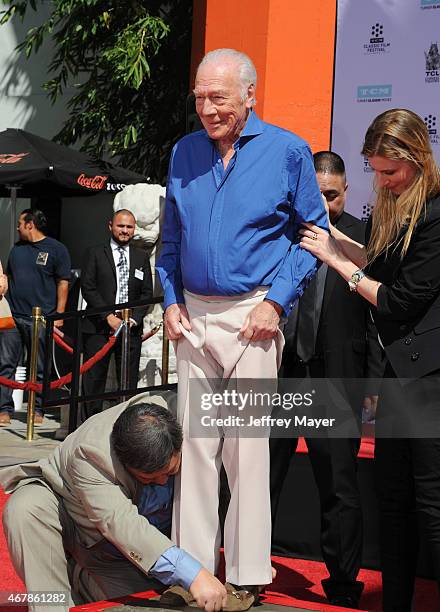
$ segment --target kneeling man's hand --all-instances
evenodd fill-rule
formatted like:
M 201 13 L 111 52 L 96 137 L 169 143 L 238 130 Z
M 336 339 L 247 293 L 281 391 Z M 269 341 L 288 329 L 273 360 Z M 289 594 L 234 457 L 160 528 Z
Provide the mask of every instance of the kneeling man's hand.
M 216 612 L 222 609 L 226 605 L 227 593 L 223 584 L 205 568 L 202 568 L 193 581 L 189 589 L 199 608 L 205 609 L 206 612 Z

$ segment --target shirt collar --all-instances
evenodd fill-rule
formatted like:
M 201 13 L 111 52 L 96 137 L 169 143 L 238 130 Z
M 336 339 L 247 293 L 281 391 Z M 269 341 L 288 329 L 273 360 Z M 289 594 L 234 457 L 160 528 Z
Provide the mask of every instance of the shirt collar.
M 241 133 L 239 138 L 255 136 L 260 134 L 264 131 L 265 127 L 265 123 L 258 117 L 254 111 L 251 111 L 242 132 Z
M 244 138 L 250 138 L 259 135 L 264 131 L 265 127 L 265 122 L 260 119 L 255 112 L 251 110 L 248 117 L 245 125 L 240 135 L 235 144 L 236 145 Z M 207 134 L 206 130 L 204 130 L 206 138 L 215 144 L 215 140 L 211 139 Z
M 113 251 L 116 250 L 118 250 L 120 248 L 124 249 L 126 251 L 128 247 L 128 245 L 119 245 L 112 237 L 110 240 L 110 245 Z

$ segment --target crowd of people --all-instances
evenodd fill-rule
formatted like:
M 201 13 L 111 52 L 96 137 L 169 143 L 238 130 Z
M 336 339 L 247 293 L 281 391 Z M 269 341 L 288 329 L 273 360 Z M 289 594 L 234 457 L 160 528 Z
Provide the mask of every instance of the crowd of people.
M 33 306 L 40 306 L 43 316 L 65 312 L 71 269 L 70 257 L 67 248 L 59 241 L 46 235 L 47 220 L 42 211 L 26 209 L 19 216 L 17 227 L 19 240 L 10 252 L 5 273 L 0 276 L 0 289 L 6 296 L 15 326 L 0 333 L 0 375 L 13 381 L 17 366 L 22 362 L 24 348 L 29 358 L 31 347 Z M 153 296 L 152 276 L 147 252 L 132 245 L 136 220 L 129 210 L 118 210 L 108 224 L 110 236 L 107 242 L 87 250 L 82 267 L 81 286 L 82 295 L 90 309 L 108 307 L 110 312 L 86 317 L 82 327 L 84 361 L 97 353 L 107 342 L 110 334 L 114 333 L 121 323 L 121 311 L 114 311 L 113 305 L 139 300 L 148 302 Z M 121 368 L 121 342 L 117 342 L 108 353 L 83 375 L 83 391 L 87 395 L 104 393 L 110 360 L 113 354 L 116 361 L 116 371 L 119 383 Z M 132 389 L 137 386 L 144 316 L 147 310 L 145 306 L 133 310 L 130 326 L 129 385 Z M 9 426 L 14 412 L 12 388 L 0 385 L 0 426 Z M 42 382 L 45 350 L 45 329 L 40 325 L 37 382 Z M 81 421 L 102 410 L 102 401 L 84 402 L 81 417 Z M 43 424 L 43 411 L 41 395 L 36 394 L 34 425 L 38 426 Z M 63 328 L 64 319 L 54 320 L 54 328 Z
M 358 424 L 363 406 L 376 415 L 377 431 L 375 458 L 380 519 L 384 612 L 410 612 L 412 604 L 418 538 L 423 535 L 430 546 L 436 580 L 440 580 L 440 443 L 437 436 L 423 437 L 407 429 L 403 437 L 392 433 L 401 430 L 401 411 L 423 414 L 438 403 L 440 356 L 436 344 L 440 321 L 440 177 L 423 120 L 410 110 L 392 109 L 380 114 L 367 129 L 362 150 L 375 174 L 376 202 L 367 226 L 343 210 L 348 187 L 343 159 L 333 151 L 311 152 L 307 143 L 292 133 L 262 121 L 255 112 L 257 75 L 250 57 L 233 49 L 218 49 L 207 54 L 198 67 L 194 90 L 197 112 L 204 129 L 183 137 L 172 150 L 158 270 L 164 292 L 164 326 L 176 352 L 178 379 L 177 403 L 169 393 L 154 397 L 145 393 L 103 412 L 96 402 L 84 411 L 84 423 L 47 459 L 1 470 L 0 483 L 11 496 L 4 510 L 4 528 L 13 564 L 28 589 L 66 592 L 65 606 L 157 588 L 164 606 L 195 603 L 206 610 L 247 610 L 276 575 L 271 563 L 271 527 L 297 438 L 231 435 L 192 436 L 193 381 L 207 394 L 221 388 L 245 394 L 250 380 L 305 379 L 365 379 L 367 384 L 356 393 L 343 391 Z M 324 435 L 306 440 L 320 499 L 322 555 L 330 576 L 322 582 L 329 603 L 358 609 L 364 584 L 358 580 L 362 551 L 362 513 L 357 478 L 358 436 L 334 438 Z M 109 306 L 109 312 L 90 321 L 85 333 L 85 351 L 93 355 L 121 322 L 111 305 L 152 296 L 150 267 L 144 253 L 130 246 L 136 219 L 127 211 L 118 211 L 109 224 L 110 243 L 89 250 L 83 267 L 82 290 L 90 308 Z M 64 312 L 67 253 L 55 241 L 48 243 L 35 212 L 25 210 L 19 221 L 20 242 L 13 249 L 7 267 L 11 308 L 23 344 L 28 336 L 21 318 L 30 314 L 13 292 L 23 291 L 18 274 L 33 275 L 46 289 L 46 313 Z M 217 577 L 221 536 L 219 516 L 220 470 L 224 466 L 231 495 L 224 523 L 225 585 Z M 136 384 L 143 312 L 132 320 L 130 372 Z M 88 394 L 103 391 L 109 361 L 83 381 Z M 11 407 L 6 398 L 1 410 L 8 418 Z M 0 291 L 5 292 L 8 281 L 0 275 Z

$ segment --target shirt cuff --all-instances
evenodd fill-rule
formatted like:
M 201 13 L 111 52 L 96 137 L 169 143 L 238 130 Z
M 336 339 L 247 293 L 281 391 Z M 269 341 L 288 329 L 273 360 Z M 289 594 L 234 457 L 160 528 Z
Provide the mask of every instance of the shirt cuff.
M 316 272 L 317 268 L 315 265 L 312 270 L 308 272 L 306 276 L 299 282 L 294 293 L 292 295 L 292 285 L 283 281 L 279 281 L 273 284 L 266 295 L 265 298 L 273 301 L 279 304 L 283 309 L 282 317 L 287 318 L 300 297 L 301 297 L 305 289 Z
M 149 572 L 152 577 L 156 578 L 165 585 L 170 585 L 177 584 L 188 590 L 196 577 L 202 568 L 200 563 L 185 551 L 176 546 L 172 546 L 161 555 Z
M 185 304 L 185 302 L 182 290 L 173 288 L 170 288 L 164 291 L 164 305 L 163 303 L 164 311 L 170 305 L 178 303 Z

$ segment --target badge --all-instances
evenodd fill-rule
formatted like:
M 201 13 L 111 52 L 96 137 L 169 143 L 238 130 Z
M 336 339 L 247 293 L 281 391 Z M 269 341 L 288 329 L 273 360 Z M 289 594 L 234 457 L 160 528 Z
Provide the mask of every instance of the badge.
M 136 279 L 143 280 L 144 278 L 144 272 L 142 270 L 136 269 L 134 274 Z
M 37 256 L 36 263 L 38 265 L 40 265 L 45 266 L 47 262 L 49 253 L 45 252 L 39 252 Z

